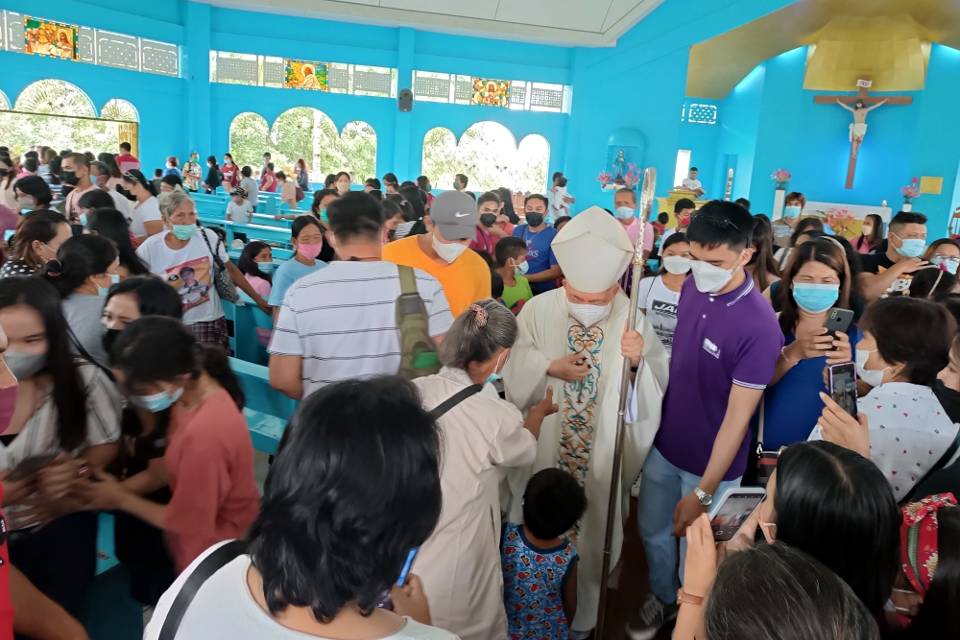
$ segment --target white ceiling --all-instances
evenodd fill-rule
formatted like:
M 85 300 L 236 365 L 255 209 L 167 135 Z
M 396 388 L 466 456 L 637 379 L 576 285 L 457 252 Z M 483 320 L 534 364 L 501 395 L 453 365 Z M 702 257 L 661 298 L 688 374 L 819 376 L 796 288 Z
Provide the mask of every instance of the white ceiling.
M 567 45 L 594 46 L 613 46 L 621 35 L 659 5 L 664 0 L 198 0 L 218 7 L 341 20 L 391 26 L 405 26 L 444 32 Z

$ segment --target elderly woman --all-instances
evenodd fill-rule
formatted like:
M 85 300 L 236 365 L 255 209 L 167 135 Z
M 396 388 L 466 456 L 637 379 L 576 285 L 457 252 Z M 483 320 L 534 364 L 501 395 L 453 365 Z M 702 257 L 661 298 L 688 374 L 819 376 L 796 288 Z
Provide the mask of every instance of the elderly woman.
M 215 271 L 224 267 L 234 283 L 269 314 L 270 308 L 267 303 L 254 289 L 241 272 L 229 259 L 223 243 L 217 234 L 198 225 L 195 204 L 184 191 L 174 191 L 161 195 L 160 207 L 165 231 L 149 236 L 137 249 L 137 254 L 147 265 L 151 272 L 159 276 L 179 291 L 183 308 L 183 322 L 200 343 L 220 345 L 226 349 L 228 342 L 227 326 L 221 302 L 214 281 Z
M 491 382 L 498 375 L 519 332 L 513 314 L 499 302 L 489 299 L 471 305 L 453 324 L 439 350 L 443 367 L 438 374 L 414 380 L 424 403 L 437 421 L 443 448 L 441 478 L 443 504 L 439 522 L 430 537 L 420 548 L 414 568 L 423 581 L 434 624 L 468 640 L 500 639 L 506 637 L 507 628 L 502 593 L 503 585 L 499 553 L 501 512 L 499 496 L 500 468 L 525 466 L 533 462 L 542 419 L 556 411 L 550 392 L 524 419 L 515 406 L 499 398 Z

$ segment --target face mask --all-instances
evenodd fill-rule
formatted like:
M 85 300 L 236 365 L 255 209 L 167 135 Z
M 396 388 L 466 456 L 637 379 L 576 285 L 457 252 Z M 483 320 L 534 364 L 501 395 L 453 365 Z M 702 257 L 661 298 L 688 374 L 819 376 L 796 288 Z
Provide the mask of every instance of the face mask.
M 106 329 L 102 338 L 102 344 L 105 351 L 108 355 L 112 354 L 112 348 L 117 338 L 122 331 L 118 329 Z
M 520 263 L 515 266 L 516 273 L 521 275 L 525 275 L 528 273 L 529 267 L 528 261 L 524 260 L 524 261 Z
M 931 260 L 932 264 L 939 266 L 945 271 L 956 276 L 958 270 L 958 266 L 960 266 L 960 258 L 940 256 L 934 256 Z
M 544 220 L 545 224 L 548 226 L 553 226 L 554 222 L 554 219 L 552 215 L 547 215 Z
M 88 219 L 87 214 L 80 214 L 78 217 L 79 224 L 86 227 Z
M 616 217 L 622 220 L 629 220 L 635 217 L 635 211 L 633 208 L 625 206 L 617 207 L 615 211 Z
M 47 354 L 43 353 L 41 354 L 27 353 L 15 351 L 7 351 L 3 356 L 5 362 L 15 377 L 20 381 L 26 380 L 32 377 L 42 370 L 46 367 L 47 358 Z
M 404 222 L 399 224 L 396 229 L 393 236 L 397 239 L 401 239 L 407 236 L 413 228 L 415 221 L 411 221 L 409 222 Z
M 529 227 L 539 227 L 544 221 L 544 215 L 539 213 L 526 213 L 526 221 Z
M 493 372 L 489 375 L 485 383 L 485 384 L 494 385 L 497 381 L 502 380 L 502 376 L 499 372 L 502 364 L 500 357 L 498 359 Z M 500 356 L 503 358 L 506 352 Z
M 862 235 L 868 237 L 872 235 L 873 231 L 872 227 L 868 227 L 864 226 L 863 228 L 862 226 Z
M 801 309 L 810 313 L 819 313 L 827 311 L 835 304 L 839 296 L 839 284 L 794 283 L 792 293 L 794 300 Z
M 174 224 L 172 227 L 172 232 L 177 239 L 182 240 L 188 240 L 194 236 L 197 228 L 196 225 L 180 225 Z
M 62 182 L 68 185 L 78 185 L 79 179 L 74 171 L 63 170 L 61 173 L 61 178 Z
M 315 260 L 321 251 L 322 249 L 322 243 L 307 244 L 303 243 L 298 243 L 297 253 L 310 260 Z
M 328 217 L 326 208 L 322 208 L 321 207 L 319 216 L 322 222 L 327 223 L 328 223 Z
M 497 217 L 496 214 L 491 214 L 485 213 L 480 215 L 480 221 L 483 226 L 488 228 L 492 227 L 495 222 Z
M 468 247 L 466 245 L 458 243 L 443 243 L 439 241 L 435 233 L 432 237 L 432 245 L 434 249 L 440 257 L 442 259 L 449 264 L 455 261 L 465 252 Z
M 105 288 L 98 285 L 97 286 L 98 295 L 102 298 L 106 298 L 108 294 L 111 287 L 119 282 L 120 278 L 119 274 L 109 274 L 111 284 Z
M 178 388 L 172 392 L 163 391 L 155 394 L 140 396 L 130 396 L 130 399 L 133 404 L 152 413 L 158 413 L 170 408 L 183 395 L 183 388 Z
M 272 274 L 275 270 L 277 265 L 272 262 L 256 262 L 257 266 L 260 271 L 265 274 Z
M 910 258 L 916 258 L 921 256 L 926 249 L 926 243 L 925 239 L 903 239 L 894 233 L 890 233 L 900 239 L 902 243 L 900 247 L 896 247 L 895 250 L 902 256 Z
M 584 304 L 568 302 L 568 307 L 570 315 L 584 327 L 588 328 L 600 322 L 610 315 L 612 306 L 612 302 L 602 305 Z
M 31 211 L 37 207 L 37 201 L 31 196 L 22 196 L 17 198 L 17 205 L 21 211 Z
M 869 370 L 864 368 L 873 350 L 865 350 L 857 348 L 856 351 L 856 369 L 858 378 L 871 387 L 875 387 L 880 386 L 883 382 L 883 378 L 886 368 L 877 370 Z
M 790 205 L 785 207 L 784 206 L 783 214 L 785 218 L 795 218 L 799 216 L 801 212 L 801 207 L 798 205 Z
M 725 287 L 729 282 L 733 275 L 733 270 L 727 270 L 709 263 L 697 260 L 691 260 L 691 268 L 697 289 L 702 293 L 716 293 Z
M 685 274 L 690 271 L 692 261 L 688 258 L 680 256 L 667 256 L 663 258 L 664 267 L 668 273 L 676 275 Z

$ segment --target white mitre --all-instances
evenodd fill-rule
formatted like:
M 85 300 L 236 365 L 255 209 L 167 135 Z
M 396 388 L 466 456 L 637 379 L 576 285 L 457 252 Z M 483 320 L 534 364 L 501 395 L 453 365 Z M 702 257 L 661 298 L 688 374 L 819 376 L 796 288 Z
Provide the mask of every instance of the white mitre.
M 633 255 L 634 249 L 622 224 L 601 207 L 593 206 L 577 215 L 558 232 L 551 245 L 564 277 L 574 289 L 586 293 L 601 293 L 613 286 L 624 273 Z

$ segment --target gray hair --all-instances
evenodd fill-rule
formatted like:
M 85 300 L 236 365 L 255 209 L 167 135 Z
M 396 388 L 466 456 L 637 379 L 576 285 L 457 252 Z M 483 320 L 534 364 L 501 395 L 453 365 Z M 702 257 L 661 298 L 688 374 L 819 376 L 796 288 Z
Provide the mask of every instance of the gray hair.
M 439 358 L 444 365 L 465 370 L 471 362 L 485 362 L 491 359 L 498 349 L 512 347 L 517 337 L 518 325 L 513 313 L 502 304 L 492 299 L 485 299 L 473 304 L 455 320 L 439 348 Z
M 187 193 L 183 191 L 174 190 L 174 191 L 163 193 L 158 196 L 158 201 L 160 210 L 165 220 L 169 220 L 179 206 L 185 202 L 191 199 Z

